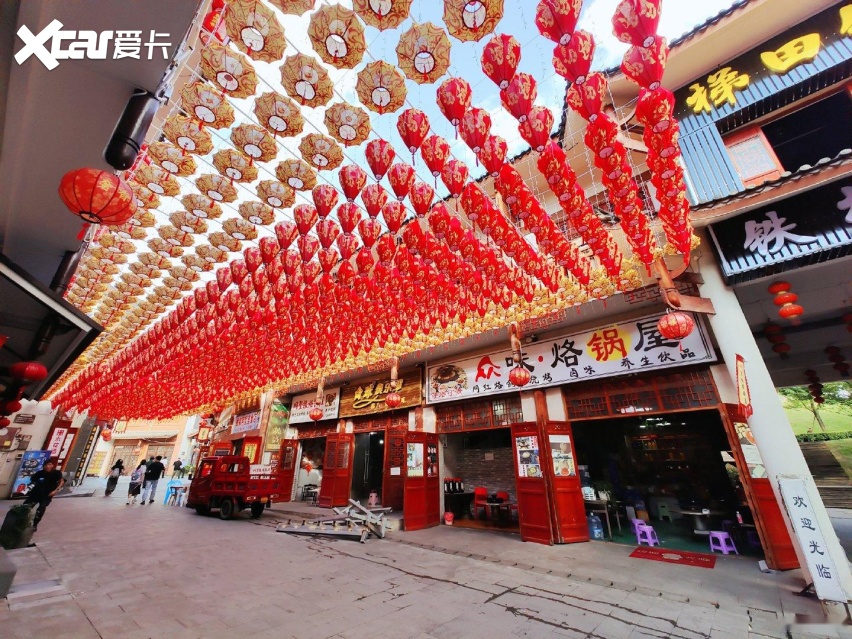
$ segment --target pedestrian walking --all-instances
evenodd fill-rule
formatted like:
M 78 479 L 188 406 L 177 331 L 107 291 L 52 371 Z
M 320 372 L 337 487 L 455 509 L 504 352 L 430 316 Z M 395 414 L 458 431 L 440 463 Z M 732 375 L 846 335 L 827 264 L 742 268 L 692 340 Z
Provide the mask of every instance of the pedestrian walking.
M 56 467 L 56 459 L 50 458 L 44 464 L 43 469 L 32 475 L 30 479 L 31 489 L 23 504 L 29 506 L 38 505 L 33 523 L 35 531 L 52 499 L 65 483 L 63 475 Z
M 131 474 L 126 505 L 134 504 L 141 491 L 145 476 L 146 469 L 147 467 L 144 459 Z
M 147 498 L 149 504 L 153 503 L 159 479 L 165 474 L 165 466 L 161 463 L 162 456 L 156 456 L 155 460 L 148 463 L 145 474 L 145 485 L 140 506 L 145 504 Z
M 110 471 L 105 492 L 105 496 L 110 496 L 115 489 L 119 478 L 124 472 L 123 460 L 120 459 L 115 462 Z
M 182 470 L 183 464 L 182 459 L 179 458 L 173 462 L 173 477 L 178 475 L 183 476 L 183 472 Z

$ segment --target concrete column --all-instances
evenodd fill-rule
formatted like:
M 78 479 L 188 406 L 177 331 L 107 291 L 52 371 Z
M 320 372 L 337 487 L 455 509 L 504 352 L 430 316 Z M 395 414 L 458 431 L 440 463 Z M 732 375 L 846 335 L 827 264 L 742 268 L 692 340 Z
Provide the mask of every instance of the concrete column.
M 827 545 L 847 594 L 852 593 L 852 575 L 847 558 L 840 544 L 821 498 L 814 485 L 812 476 L 790 425 L 782 404 L 739 302 L 733 290 L 725 284 L 719 266 L 711 257 L 702 263 L 700 271 L 705 283 L 700 286 L 701 295 L 712 300 L 717 314 L 707 316 L 718 343 L 730 380 L 736 380 L 736 354 L 744 358 L 754 414 L 747 420 L 762 459 L 805 575 L 809 576 L 804 558 L 806 550 L 801 548 L 792 528 L 782 501 L 778 483 L 779 476 L 784 475 L 805 478 L 812 504 Z

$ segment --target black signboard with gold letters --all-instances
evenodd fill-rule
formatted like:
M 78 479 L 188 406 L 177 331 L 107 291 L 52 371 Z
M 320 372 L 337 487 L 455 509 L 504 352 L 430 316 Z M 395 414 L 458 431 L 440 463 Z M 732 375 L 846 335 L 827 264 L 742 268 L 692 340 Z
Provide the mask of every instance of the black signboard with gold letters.
M 342 388 L 340 402 L 339 417 L 344 418 L 373 414 L 390 410 L 385 401 L 387 394 L 391 392 L 390 371 L 368 379 L 352 383 Z M 403 400 L 398 409 L 407 409 L 421 405 L 421 372 L 419 368 L 405 373 L 400 373 L 396 390 Z

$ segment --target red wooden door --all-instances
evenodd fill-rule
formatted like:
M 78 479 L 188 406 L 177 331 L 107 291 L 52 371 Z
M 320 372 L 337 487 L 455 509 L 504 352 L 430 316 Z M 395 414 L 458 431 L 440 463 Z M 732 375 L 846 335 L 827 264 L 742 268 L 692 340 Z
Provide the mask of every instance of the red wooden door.
M 384 472 L 382 488 L 382 505 L 397 510 L 403 509 L 404 499 L 404 478 L 402 473 L 406 460 L 406 431 L 395 431 L 388 429 L 385 436 L 385 449 Z
M 739 407 L 735 404 L 725 404 L 721 411 L 722 419 L 748 503 L 754 517 L 756 529 L 765 553 L 767 565 L 772 569 L 781 570 L 797 568 L 799 564 L 793 544 L 769 479 L 752 477 L 743 453 L 741 437 L 745 437 L 746 445 L 752 445 L 746 419 L 739 415 Z
M 279 501 L 290 501 L 292 493 L 294 480 L 296 471 L 296 460 L 298 457 L 298 452 L 299 444 L 298 440 L 282 440 L 278 455 L 277 466 L 277 473 L 281 480 L 282 491 L 280 496 Z
M 536 422 L 517 423 L 511 426 L 520 531 L 522 540 L 552 545 L 554 540 L 546 475 L 542 474 L 541 441 L 541 434 Z
M 350 497 L 352 464 L 354 453 L 354 435 L 346 433 L 335 433 L 327 437 L 322 479 L 319 496 L 318 505 L 326 507 L 346 506 Z
M 545 424 L 546 441 L 542 447 L 542 468 L 551 487 L 552 505 L 552 514 L 556 543 L 567 543 L 584 542 L 589 540 L 587 521 L 579 474 L 576 465 L 577 458 L 572 430 L 568 422 L 556 422 L 550 421 Z
M 406 531 L 417 530 L 438 525 L 440 521 L 440 507 L 438 453 L 438 437 L 435 433 L 408 432 L 406 436 L 406 450 L 404 471 L 404 495 L 403 502 L 404 526 Z

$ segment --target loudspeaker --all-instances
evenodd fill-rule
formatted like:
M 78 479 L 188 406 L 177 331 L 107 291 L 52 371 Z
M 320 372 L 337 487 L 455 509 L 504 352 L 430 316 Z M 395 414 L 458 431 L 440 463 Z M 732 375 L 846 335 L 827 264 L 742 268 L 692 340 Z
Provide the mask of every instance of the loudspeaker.
M 130 168 L 135 161 L 159 106 L 160 102 L 155 95 L 145 90 L 137 89 L 129 100 L 118 122 L 104 151 L 104 159 L 114 168 L 121 171 Z

